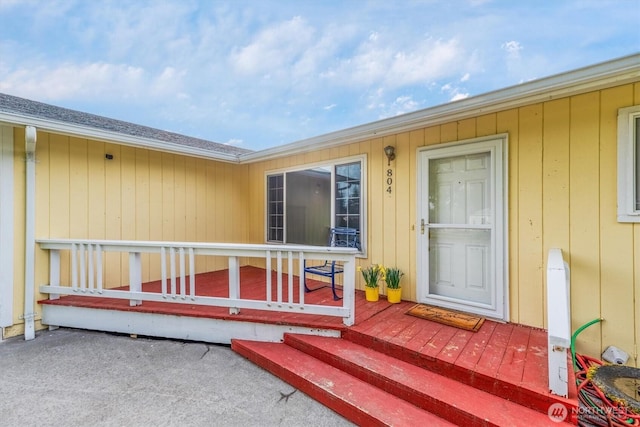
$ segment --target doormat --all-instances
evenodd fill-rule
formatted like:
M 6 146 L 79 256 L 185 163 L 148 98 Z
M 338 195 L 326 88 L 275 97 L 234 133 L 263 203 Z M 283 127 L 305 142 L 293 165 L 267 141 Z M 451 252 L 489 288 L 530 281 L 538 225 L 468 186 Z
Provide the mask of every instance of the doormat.
M 406 314 L 447 325 L 470 331 L 477 332 L 480 328 L 485 320 L 484 318 L 463 313 L 449 310 L 424 304 L 417 304 L 407 311 Z

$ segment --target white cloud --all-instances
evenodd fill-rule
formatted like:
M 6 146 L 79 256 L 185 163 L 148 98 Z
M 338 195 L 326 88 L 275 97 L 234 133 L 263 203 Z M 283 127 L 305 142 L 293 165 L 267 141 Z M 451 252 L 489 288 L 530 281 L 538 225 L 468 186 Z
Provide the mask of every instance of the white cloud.
M 26 66 L 7 73 L 0 82 L 0 90 L 33 99 L 52 100 L 94 96 L 98 95 L 113 99 L 115 94 L 114 88 L 118 88 L 118 92 L 121 96 L 130 97 L 144 96 L 149 86 L 144 83 L 150 80 L 143 69 L 122 64 L 118 65 L 97 62 L 99 63 L 77 64 L 69 63 L 56 66 L 47 66 L 41 65 L 34 67 Z
M 469 80 L 470 78 L 470 73 L 466 73 L 461 77 L 460 82 L 465 82 Z
M 259 32 L 251 43 L 231 53 L 230 62 L 238 72 L 249 74 L 268 74 L 279 71 L 296 64 L 302 55 L 310 46 L 313 40 L 314 30 L 302 17 L 294 17 L 293 19 L 271 26 Z
M 392 102 L 388 104 L 380 103 L 374 106 L 380 111 L 379 115 L 379 119 L 395 116 L 411 112 L 416 110 L 421 107 L 421 103 L 413 99 L 413 95 L 402 95 L 395 98 Z
M 323 75 L 332 79 L 337 83 L 361 86 L 368 86 L 381 84 L 387 87 L 400 87 L 416 84 L 426 84 L 431 80 L 456 71 L 464 64 L 464 49 L 456 39 L 442 40 L 430 38 L 424 38 L 419 40 L 412 45 L 399 47 L 397 41 L 379 34 L 362 43 L 353 55 L 342 60 L 337 67 L 331 69 Z
M 502 49 L 506 51 L 509 55 L 510 56 L 516 58 L 520 56 L 520 52 L 523 48 L 523 47 L 519 42 L 515 41 L 509 41 L 507 42 L 502 44 Z
M 469 92 L 464 92 L 462 88 L 455 86 L 450 83 L 448 83 L 441 86 L 440 91 L 448 95 L 450 102 L 459 100 L 464 99 L 470 96 Z M 460 81 L 464 81 L 469 80 L 463 77 Z
M 471 95 L 468 93 L 455 93 L 451 99 L 449 100 L 451 101 L 455 101 L 464 99 L 469 97 Z

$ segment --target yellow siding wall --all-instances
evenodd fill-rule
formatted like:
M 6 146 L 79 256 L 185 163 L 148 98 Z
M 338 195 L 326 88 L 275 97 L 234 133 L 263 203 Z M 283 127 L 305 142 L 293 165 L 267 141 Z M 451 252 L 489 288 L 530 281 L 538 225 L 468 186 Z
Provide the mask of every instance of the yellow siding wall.
M 48 133 L 39 131 L 37 136 L 36 155 L 36 238 L 49 238 L 233 242 L 246 242 L 248 166 L 216 162 Z M 24 256 L 24 191 L 25 173 L 24 150 L 24 129 L 16 128 L 14 133 L 15 165 L 15 275 L 14 304 L 15 324 L 23 323 L 16 317 L 23 312 Z M 118 286 L 128 283 L 128 261 L 125 255 L 106 253 L 104 262 L 105 286 Z M 48 252 L 36 248 L 36 286 L 48 282 Z M 143 281 L 155 280 L 160 278 L 160 258 L 144 255 L 143 260 Z M 203 257 L 196 260 L 196 271 L 201 272 L 226 268 L 228 259 L 216 257 Z M 69 283 L 69 254 L 62 251 L 62 282 Z M 106 153 L 113 154 L 113 160 L 105 160 Z
M 25 312 L 24 307 L 24 292 L 25 270 L 24 266 L 25 244 L 25 175 L 26 169 L 25 156 L 24 129 L 14 129 L 14 198 L 13 202 L 14 214 L 14 268 L 13 275 L 14 279 L 13 302 L 13 322 L 16 326 L 7 328 L 4 332 L 6 337 L 12 336 L 24 332 L 21 324 L 23 321 L 18 318 Z
M 366 153 L 368 161 L 367 193 L 368 258 L 358 260 L 361 266 L 380 263 L 400 268 L 407 273 L 403 281 L 403 299 L 416 300 L 416 157 L 418 147 L 504 133 L 509 134 L 508 248 L 510 321 L 537 327 L 546 327 L 545 297 L 546 259 L 549 248 L 560 247 L 570 265 L 572 276 L 572 316 L 574 329 L 599 316 L 606 321 L 581 333 L 577 350 L 596 355 L 607 345 L 616 345 L 634 355 L 640 338 L 640 304 L 634 304 L 635 291 L 640 289 L 640 254 L 640 225 L 618 223 L 616 219 L 616 197 L 617 109 L 640 103 L 640 83 L 559 99 L 408 132 L 250 165 L 249 185 L 252 209 L 249 215 L 248 231 L 249 241 L 256 243 L 264 242 L 265 173 L 272 170 Z M 394 171 L 393 194 L 386 193 L 384 184 L 387 161 L 382 148 L 387 145 L 396 146 L 397 159 L 391 165 Z M 362 288 L 363 282 L 358 277 L 358 286 Z
M 379 138 L 247 165 L 227 164 L 39 132 L 37 147 L 37 238 L 72 238 L 236 242 L 263 243 L 265 234 L 265 172 L 364 154 L 367 158 L 367 258 L 358 260 L 361 266 L 378 263 L 403 269 L 403 299 L 416 300 L 416 220 L 417 148 L 425 146 L 503 133 L 508 134 L 508 226 L 509 307 L 510 321 L 545 328 L 545 271 L 548 249 L 561 247 L 572 270 L 572 316 L 574 329 L 595 318 L 603 317 L 606 321 L 583 332 L 577 350 L 597 356 L 604 347 L 615 344 L 635 356 L 640 338 L 640 304 L 634 304 L 640 289 L 640 225 L 616 222 L 617 109 L 640 104 L 640 82 L 523 107 Z M 20 236 L 24 236 L 24 131 L 16 128 L 15 137 L 15 299 L 15 314 L 22 313 L 24 246 Z M 126 283 L 128 276 L 126 259 L 110 254 L 105 262 L 107 286 Z M 398 156 L 391 166 L 394 172 L 393 193 L 385 193 L 387 161 L 382 147 L 394 144 Z M 48 261 L 44 251 L 37 250 L 36 285 L 47 282 Z M 225 268 L 226 260 L 211 258 L 197 260 L 198 272 Z M 144 259 L 144 280 L 158 278 L 158 259 Z M 105 153 L 113 154 L 114 160 L 105 160 Z

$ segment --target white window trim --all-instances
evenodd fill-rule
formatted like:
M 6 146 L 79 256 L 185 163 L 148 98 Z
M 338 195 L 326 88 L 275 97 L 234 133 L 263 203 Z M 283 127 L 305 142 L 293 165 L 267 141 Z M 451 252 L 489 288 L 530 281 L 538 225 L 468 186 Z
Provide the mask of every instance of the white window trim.
M 264 176 L 264 228 L 264 241 L 268 244 L 279 245 L 280 243 L 273 242 L 268 240 L 268 175 L 282 174 L 316 168 L 329 166 L 333 168 L 338 165 L 359 161 L 361 164 L 361 200 L 360 204 L 361 214 L 361 223 L 360 238 L 361 250 L 357 255 L 358 258 L 367 258 L 367 231 L 368 225 L 367 211 L 368 199 L 367 184 L 368 180 L 367 159 L 367 154 L 345 157 L 298 165 L 291 167 L 274 169 L 265 171 Z M 335 216 L 335 188 L 334 175 L 332 172 L 332 180 L 331 199 L 334 201 L 331 206 L 331 215 L 332 221 Z M 286 227 L 283 234 L 286 242 Z M 286 223 L 286 212 L 284 212 L 284 220 Z
M 637 174 L 640 173 L 640 165 L 636 164 L 636 149 L 635 120 L 640 118 L 640 105 L 624 108 L 618 110 L 618 189 L 617 212 L 617 218 L 619 222 L 640 222 L 640 210 L 637 210 L 635 206 L 637 190 L 636 187 Z

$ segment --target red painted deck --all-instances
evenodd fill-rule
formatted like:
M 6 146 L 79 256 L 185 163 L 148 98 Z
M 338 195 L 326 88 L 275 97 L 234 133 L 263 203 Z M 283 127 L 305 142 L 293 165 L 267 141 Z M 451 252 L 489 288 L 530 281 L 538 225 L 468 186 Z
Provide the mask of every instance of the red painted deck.
M 57 305 L 78 306 L 90 308 L 165 314 L 275 324 L 344 330 L 344 325 L 341 318 L 316 315 L 307 315 L 260 310 L 242 309 L 239 314 L 231 315 L 228 308 L 203 306 L 192 304 L 144 301 L 142 305 L 133 307 L 129 305 L 129 301 L 120 299 L 80 296 L 82 295 L 62 296 L 59 300 L 44 300 L 39 303 Z M 253 267 L 241 267 L 240 272 L 240 298 L 259 300 L 266 298 L 265 270 Z M 196 296 L 228 297 L 228 269 L 196 275 Z M 356 292 L 356 324 L 360 323 L 388 308 L 388 303 L 382 300 L 376 303 L 366 303 L 363 292 Z M 305 303 L 310 304 L 341 306 L 342 301 L 334 301 L 330 287 L 304 294 Z M 161 293 L 161 281 L 156 281 L 143 284 L 143 291 Z M 276 302 L 276 273 L 272 274 L 272 300 Z M 298 279 L 294 276 L 294 302 L 299 302 Z M 288 276 L 283 275 L 283 301 L 288 301 L 286 281 Z M 310 289 L 325 284 L 308 279 Z
M 356 323 L 352 328 L 345 327 L 340 318 L 244 309 L 238 315 L 229 315 L 228 308 L 208 307 L 185 304 L 144 302 L 141 306 L 130 307 L 128 300 L 75 296 L 68 296 L 52 301 L 42 301 L 43 304 L 80 306 L 90 308 L 157 313 L 284 325 L 301 326 L 340 330 L 345 339 L 451 378 L 495 395 L 508 396 L 510 400 L 544 412 L 552 402 L 560 401 L 571 407 L 577 406 L 575 387 L 570 391 L 570 399 L 564 400 L 548 393 L 547 364 L 547 336 L 544 330 L 513 324 L 505 324 L 487 320 L 478 332 L 470 332 L 404 314 L 414 303 L 389 304 L 383 296 L 377 303 L 366 302 L 363 291 L 356 291 Z M 253 267 L 242 267 L 241 272 L 241 298 L 262 299 L 265 291 L 265 270 Z M 197 275 L 197 295 L 228 296 L 227 270 Z M 305 302 L 313 304 L 340 305 L 341 301 L 334 301 L 329 287 L 305 294 Z M 142 285 L 145 291 L 160 292 L 160 281 Z M 294 300 L 298 301 L 296 276 L 294 280 Z

